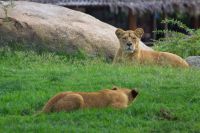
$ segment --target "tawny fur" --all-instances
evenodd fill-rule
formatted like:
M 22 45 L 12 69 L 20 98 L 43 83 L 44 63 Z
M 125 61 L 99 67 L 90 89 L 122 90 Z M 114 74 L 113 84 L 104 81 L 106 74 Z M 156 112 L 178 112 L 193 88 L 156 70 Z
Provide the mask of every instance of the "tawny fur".
M 114 64 L 119 63 L 125 62 L 138 64 L 145 64 L 143 63 L 150 65 L 162 65 L 160 66 L 168 65 L 176 68 L 178 67 L 189 68 L 189 66 L 187 62 L 183 59 L 177 55 L 171 53 L 165 52 L 153 51 L 149 51 L 141 50 L 139 43 L 144 32 L 143 29 L 139 28 L 134 31 L 130 30 L 126 31 L 124 31 L 121 29 L 117 29 L 115 33 L 118 38 L 120 43 L 120 47 L 117 52 L 114 58 L 113 62 Z
M 38 116 L 39 114 L 52 112 L 67 111 L 81 109 L 90 108 L 88 109 L 95 108 L 99 108 L 108 107 L 110 106 L 114 108 L 121 109 L 127 108 L 127 106 L 134 102 L 139 93 L 138 89 L 136 89 L 136 88 L 132 90 L 124 88 L 120 89 L 117 88 L 117 87 L 113 87 L 110 89 L 105 89 L 101 90 L 98 92 L 78 92 L 70 91 L 62 92 L 57 94 L 49 100 L 40 113 L 33 116 Z

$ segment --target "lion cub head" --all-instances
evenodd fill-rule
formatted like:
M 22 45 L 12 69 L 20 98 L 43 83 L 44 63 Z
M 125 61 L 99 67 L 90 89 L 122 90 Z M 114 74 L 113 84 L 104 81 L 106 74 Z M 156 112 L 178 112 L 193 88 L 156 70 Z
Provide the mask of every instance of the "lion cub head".
M 132 53 L 138 49 L 139 47 L 139 41 L 140 41 L 142 36 L 144 32 L 142 28 L 139 28 L 134 31 L 130 30 L 127 31 L 123 31 L 122 29 L 117 29 L 115 33 L 119 40 L 121 49 L 128 53 Z
M 139 90 L 136 88 L 135 88 L 131 90 L 132 89 L 123 88 L 119 89 L 118 87 L 114 86 L 110 89 L 113 90 L 118 91 L 126 95 L 127 96 L 128 104 L 129 105 L 133 103 L 137 97 L 139 93 Z
M 131 90 L 126 88 L 123 88 L 119 90 L 124 92 L 125 92 L 125 93 L 128 97 L 128 105 L 132 104 L 135 100 L 137 97 L 139 93 L 139 90 L 136 88 L 135 88 Z

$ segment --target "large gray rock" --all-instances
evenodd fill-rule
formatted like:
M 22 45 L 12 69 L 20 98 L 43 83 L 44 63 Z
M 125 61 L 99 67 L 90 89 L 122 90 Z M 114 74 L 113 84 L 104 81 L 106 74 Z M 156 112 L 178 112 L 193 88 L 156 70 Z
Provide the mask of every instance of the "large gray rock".
M 27 47 L 31 48 L 36 47 L 46 48 L 58 52 L 62 52 L 70 54 L 73 54 L 81 49 L 83 51 L 87 50 L 88 56 L 94 56 L 101 53 L 104 57 L 112 59 L 113 58 L 119 46 L 119 43 L 115 33 L 116 28 L 112 26 L 102 22 L 87 14 L 69 9 L 64 7 L 46 4 L 42 4 L 30 2 L 20 1 L 16 1 L 15 4 L 16 6 L 12 8 L 10 6 L 8 9 L 9 25 L 5 18 L 5 12 L 0 4 L 0 28 L 1 46 L 5 44 L 5 42 L 11 44 L 10 40 L 15 40 L 18 42 L 24 41 Z M 142 50 L 153 50 L 141 42 L 140 43 Z M 3 5 L 9 4 L 9 2 L 3 2 L 2 1 Z
M 185 59 L 187 63 L 188 63 L 190 67 L 194 67 L 198 69 L 200 69 L 200 56 L 191 56 Z

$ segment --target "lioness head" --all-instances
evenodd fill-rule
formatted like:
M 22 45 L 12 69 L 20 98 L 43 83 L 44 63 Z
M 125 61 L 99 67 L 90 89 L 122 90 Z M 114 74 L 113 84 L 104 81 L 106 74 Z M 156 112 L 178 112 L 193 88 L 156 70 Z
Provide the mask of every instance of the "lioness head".
M 117 29 L 115 33 L 119 40 L 121 49 L 128 53 L 132 53 L 138 49 L 139 45 L 139 41 L 140 41 L 142 36 L 144 32 L 142 28 L 138 28 L 134 31 L 130 30 L 126 31 L 124 31 L 121 29 Z

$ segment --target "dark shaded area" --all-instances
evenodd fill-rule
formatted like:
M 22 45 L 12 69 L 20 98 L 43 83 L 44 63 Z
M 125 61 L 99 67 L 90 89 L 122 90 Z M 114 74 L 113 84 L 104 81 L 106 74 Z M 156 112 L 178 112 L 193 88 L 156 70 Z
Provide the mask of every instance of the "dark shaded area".
M 172 111 L 167 111 L 163 109 L 159 109 L 159 113 L 157 115 L 158 120 L 163 120 L 174 121 L 178 121 L 178 119 L 174 114 Z

